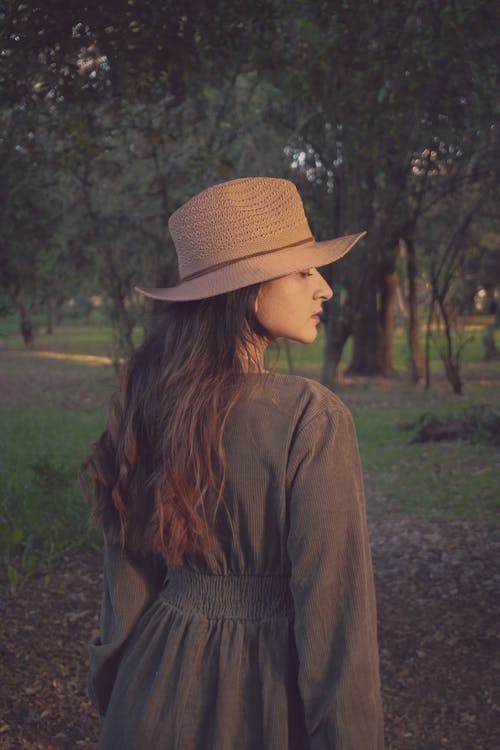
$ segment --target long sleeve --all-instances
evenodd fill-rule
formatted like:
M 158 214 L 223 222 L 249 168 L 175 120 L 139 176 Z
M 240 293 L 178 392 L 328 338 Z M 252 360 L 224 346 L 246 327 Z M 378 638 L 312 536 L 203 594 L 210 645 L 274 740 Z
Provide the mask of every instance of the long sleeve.
M 295 611 L 295 636 L 299 662 L 299 687 L 303 701 L 310 746 L 314 750 L 379 750 L 383 747 L 383 726 L 379 678 L 375 596 L 365 512 L 364 492 L 357 440 L 351 415 L 341 402 L 335 399 L 304 422 L 294 439 L 289 458 L 289 534 L 287 546 L 291 567 L 291 585 Z
M 101 716 L 105 714 L 121 656 L 122 648 L 138 619 L 156 596 L 162 585 L 165 577 L 164 566 L 155 558 L 136 559 L 121 550 L 120 546 L 110 542 L 104 537 L 104 574 L 99 636 L 93 639 L 89 646 L 89 691 L 92 702 Z

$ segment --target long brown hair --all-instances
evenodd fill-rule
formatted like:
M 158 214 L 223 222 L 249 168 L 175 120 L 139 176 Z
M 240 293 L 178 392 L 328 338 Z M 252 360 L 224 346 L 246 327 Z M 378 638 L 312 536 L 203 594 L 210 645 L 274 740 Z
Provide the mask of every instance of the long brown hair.
M 260 284 L 200 301 L 166 303 L 164 312 L 131 359 L 117 391 L 111 400 L 107 427 L 80 468 L 80 480 L 91 505 L 93 521 L 102 526 L 110 537 L 136 553 L 157 552 L 169 563 L 179 563 L 186 552 L 206 553 L 214 543 L 212 527 L 223 493 L 226 466 L 223 442 L 224 426 L 230 411 L 243 391 L 243 373 L 249 369 L 260 369 L 256 346 L 267 336 L 255 317 L 255 302 Z

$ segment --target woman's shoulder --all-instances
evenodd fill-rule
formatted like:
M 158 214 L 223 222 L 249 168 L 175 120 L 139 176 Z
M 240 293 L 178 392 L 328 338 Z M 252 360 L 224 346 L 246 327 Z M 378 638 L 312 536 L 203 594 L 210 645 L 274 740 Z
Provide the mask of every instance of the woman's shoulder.
M 289 412 L 293 410 L 297 421 L 304 425 L 321 414 L 331 418 L 346 416 L 351 417 L 349 410 L 339 396 L 317 381 L 306 377 L 272 372 L 268 372 L 264 391 L 268 392 L 276 403 L 284 408 Z
M 352 418 L 348 409 L 340 398 L 330 390 L 316 381 L 305 377 L 271 372 L 265 372 L 248 378 L 249 392 L 235 404 L 225 428 L 226 444 L 229 450 L 239 450 L 241 446 L 241 436 L 245 435 L 245 451 L 251 444 L 267 455 L 277 453 L 282 457 L 288 454 L 293 446 L 312 445 L 322 440 L 329 441 L 334 435 L 354 432 Z

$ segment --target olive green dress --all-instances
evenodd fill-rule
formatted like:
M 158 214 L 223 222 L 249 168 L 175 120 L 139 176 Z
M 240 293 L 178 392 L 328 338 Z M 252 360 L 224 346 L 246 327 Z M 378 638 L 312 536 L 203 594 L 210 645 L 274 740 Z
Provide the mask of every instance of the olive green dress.
M 154 558 L 134 559 L 113 545 L 106 544 L 104 591 L 100 636 L 90 644 L 90 690 L 102 718 L 101 750 L 381 750 L 383 743 L 374 590 L 365 514 L 362 476 L 355 430 L 350 413 L 338 397 L 319 384 L 308 379 L 270 373 L 248 376 L 249 393 L 232 411 L 225 431 L 228 471 L 223 509 L 219 511 L 217 533 L 221 548 L 206 561 L 188 560 L 181 566 L 167 569 Z

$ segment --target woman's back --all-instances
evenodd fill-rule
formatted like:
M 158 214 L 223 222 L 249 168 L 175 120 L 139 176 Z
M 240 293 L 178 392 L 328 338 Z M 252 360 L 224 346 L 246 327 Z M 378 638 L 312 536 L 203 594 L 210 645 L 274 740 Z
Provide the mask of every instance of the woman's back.
M 101 748 L 263 749 L 310 748 L 381 749 L 382 729 L 378 676 L 375 610 L 360 465 L 355 434 L 349 412 L 338 398 L 314 381 L 271 373 L 247 374 L 248 390 L 230 412 L 224 431 L 226 474 L 223 500 L 217 514 L 215 528 L 216 545 L 209 555 L 187 555 L 182 565 L 168 567 L 166 584 L 152 559 L 134 559 L 108 544 L 105 594 L 100 638 L 91 647 L 93 693 L 102 713 L 106 712 L 101 740 Z

